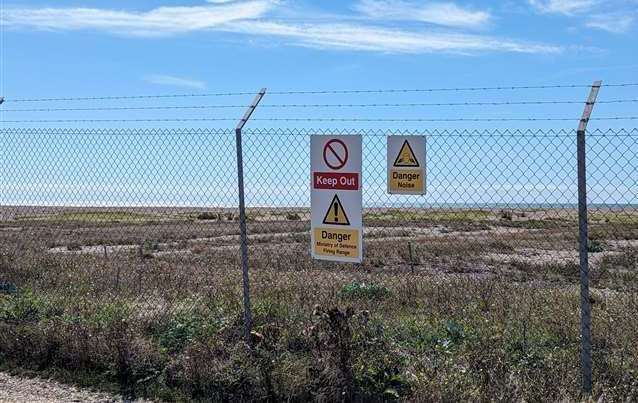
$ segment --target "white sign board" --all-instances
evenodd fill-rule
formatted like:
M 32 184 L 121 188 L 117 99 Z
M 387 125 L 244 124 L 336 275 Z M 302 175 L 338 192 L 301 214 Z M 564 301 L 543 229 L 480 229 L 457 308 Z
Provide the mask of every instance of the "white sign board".
M 333 136 L 313 135 L 311 141 L 311 253 L 313 258 L 325 260 L 345 262 L 361 262 L 363 254 L 362 200 L 361 184 L 362 152 L 362 140 L 360 135 Z
M 426 140 L 425 136 L 387 136 L 387 176 L 388 193 L 393 194 L 403 194 L 422 195 L 426 193 Z

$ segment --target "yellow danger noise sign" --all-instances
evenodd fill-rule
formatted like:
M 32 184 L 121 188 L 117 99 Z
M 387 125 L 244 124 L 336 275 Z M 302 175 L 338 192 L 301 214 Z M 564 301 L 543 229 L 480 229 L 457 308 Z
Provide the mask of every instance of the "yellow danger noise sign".
M 409 140 L 405 140 L 397 156 L 393 165 L 395 167 L 419 167 L 419 163 L 408 141 Z
M 426 140 L 424 136 L 388 136 L 387 146 L 388 172 L 388 193 L 393 194 L 413 194 L 420 195 L 425 194 L 425 162 Z

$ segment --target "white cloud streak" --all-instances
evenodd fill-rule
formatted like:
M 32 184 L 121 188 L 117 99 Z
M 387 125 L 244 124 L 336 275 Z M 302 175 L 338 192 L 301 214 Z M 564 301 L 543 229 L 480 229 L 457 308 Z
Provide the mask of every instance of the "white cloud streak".
M 395 0 L 360 0 L 355 6 L 355 10 L 371 18 L 379 20 L 394 20 L 415 21 L 450 27 L 477 28 L 483 26 L 489 22 L 491 18 L 491 14 L 486 11 L 475 11 L 462 8 L 453 3 L 444 2 L 422 2 Z
M 5 9 L 2 24 L 8 27 L 28 27 L 43 30 L 75 30 L 92 29 L 137 36 L 163 36 L 215 28 L 224 24 L 240 20 L 252 19 L 261 17 L 275 5 L 276 1 L 260 0 L 203 6 L 169 7 L 161 7 L 145 12 L 136 12 L 104 9 L 86 8 L 49 8 Z
M 638 1 L 634 0 L 610 0 L 606 1 L 600 0 L 528 0 L 529 4 L 533 6 L 539 13 L 546 14 L 556 14 L 571 17 L 578 17 L 583 25 L 588 28 L 596 29 L 618 34 L 630 31 L 634 24 L 636 19 L 636 8 Z
M 159 37 L 196 32 L 223 32 L 270 38 L 279 38 L 286 44 L 324 49 L 334 49 L 413 54 L 441 52 L 467 54 L 489 51 L 527 53 L 557 53 L 561 51 L 561 47 L 490 36 L 460 33 L 449 29 L 443 31 L 390 28 L 371 23 L 344 19 L 339 22 L 304 23 L 284 22 L 269 17 L 269 13 L 279 4 L 279 0 L 251 0 L 191 7 L 161 7 L 145 12 L 137 12 L 107 9 L 71 8 L 6 9 L 2 24 L 9 28 L 62 31 L 75 30 L 93 30 L 131 36 Z M 479 14 L 472 16 L 470 11 L 466 18 L 449 15 L 446 20 L 441 16 L 429 18 L 441 25 L 476 26 L 487 18 Z
M 173 76 L 170 75 L 154 74 L 143 76 L 143 80 L 153 84 L 160 85 L 178 87 L 183 87 L 197 89 L 206 89 L 206 83 L 202 81 L 188 78 Z
M 309 24 L 295 25 L 272 22 L 261 22 L 236 23 L 236 27 L 241 32 L 256 35 L 268 35 L 292 40 L 296 43 L 308 47 L 400 53 L 430 53 L 439 52 L 462 53 L 472 53 L 482 51 L 496 51 L 526 53 L 559 53 L 562 49 L 555 46 L 522 42 L 479 35 L 452 33 L 405 31 L 386 28 L 347 24 Z
M 593 15 L 585 24 L 586 27 L 602 30 L 609 32 L 618 34 L 628 32 L 632 27 L 635 21 L 635 17 L 628 13 L 611 13 L 607 14 Z
M 600 0 L 529 0 L 529 3 L 538 11 L 542 13 L 572 15 L 587 12 L 600 3 Z

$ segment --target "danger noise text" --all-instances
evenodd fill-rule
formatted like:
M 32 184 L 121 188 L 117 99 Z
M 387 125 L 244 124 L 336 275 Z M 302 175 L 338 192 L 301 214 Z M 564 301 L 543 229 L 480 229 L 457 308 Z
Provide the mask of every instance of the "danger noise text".
M 421 172 L 413 172 L 415 171 L 410 172 L 392 171 L 392 180 L 395 185 L 399 188 L 404 188 L 409 189 L 417 187 L 420 183 Z

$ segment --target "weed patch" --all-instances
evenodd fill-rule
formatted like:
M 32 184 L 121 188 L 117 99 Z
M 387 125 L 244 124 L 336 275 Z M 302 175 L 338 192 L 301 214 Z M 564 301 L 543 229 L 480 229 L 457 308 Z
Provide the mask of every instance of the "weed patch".
M 602 242 L 596 240 L 592 240 L 590 239 L 588 243 L 588 248 L 587 248 L 589 253 L 599 253 L 604 251 L 605 250 L 604 245 Z
M 36 294 L 29 290 L 25 290 L 14 294 L 0 300 L 0 321 L 21 323 L 30 322 L 38 322 L 43 319 L 60 315 L 61 311 L 60 307 L 47 299 Z
M 375 284 L 355 282 L 353 282 L 343 286 L 341 290 L 342 296 L 346 298 L 354 298 L 377 299 L 384 298 L 390 295 L 391 291 L 387 287 Z
M 197 215 L 197 219 L 200 220 L 218 220 L 220 219 L 220 215 L 218 213 L 210 212 L 202 212 Z

